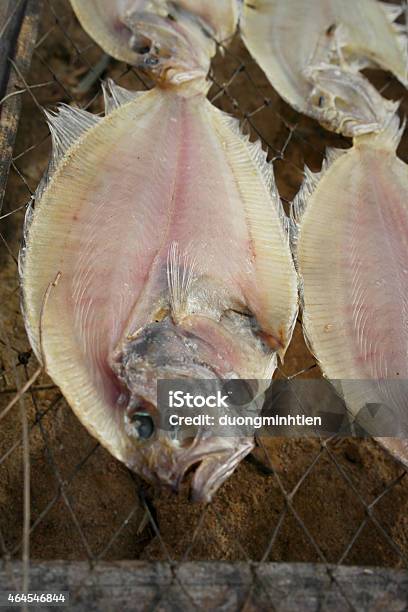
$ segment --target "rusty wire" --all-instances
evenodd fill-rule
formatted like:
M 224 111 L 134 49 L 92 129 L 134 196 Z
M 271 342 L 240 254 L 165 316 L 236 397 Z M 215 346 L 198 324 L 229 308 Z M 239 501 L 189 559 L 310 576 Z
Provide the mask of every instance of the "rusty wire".
M 173 583 L 180 585 L 193 607 L 199 609 L 177 574 L 177 560 L 163 538 L 154 510 L 142 484 L 129 473 L 129 480 L 138 492 L 136 501 L 99 551 L 94 551 L 75 511 L 76 501 L 71 488 L 85 468 L 100 450 L 100 445 L 93 442 L 83 457 L 79 457 L 73 469 L 64 475 L 58 466 L 44 421 L 50 417 L 56 420 L 63 400 L 58 390 L 44 375 L 40 376 L 27 340 L 21 341 L 21 333 L 15 344 L 10 329 L 0 340 L 0 359 L 8 349 L 7 367 L 0 360 L 0 420 L 24 399 L 28 421 L 0 457 L 0 469 L 21 449 L 24 438 L 40 434 L 45 459 L 55 479 L 49 485 L 53 492 L 47 504 L 33 515 L 29 526 L 25 515 L 25 527 L 29 537 L 39 528 L 57 505 L 63 502 L 73 529 L 78 535 L 83 547 L 82 558 L 88 559 L 90 575 L 99 562 L 106 557 L 122 532 L 131 521 L 139 521 L 138 533 L 142 534 L 149 530 L 150 536 L 160 542 L 163 560 L 169 563 L 172 569 Z M 294 486 L 288 487 L 263 442 L 259 441 L 266 477 L 275 483 L 284 500 L 283 509 L 265 536 L 265 547 L 254 560 L 240 541 L 239 534 L 232 534 L 241 558 L 252 565 L 253 583 L 248 592 L 246 602 L 250 601 L 252 589 L 259 586 L 267 596 L 272 610 L 275 606 L 270 589 L 266 588 L 257 572 L 258 563 L 269 560 L 285 520 L 290 515 L 310 544 L 319 562 L 325 565 L 345 609 L 354 609 L 343 587 L 336 579 L 326 554 L 295 507 L 294 501 L 302 486 L 322 460 L 329 460 L 334 472 L 352 490 L 355 500 L 364 509 L 364 517 L 356 528 L 337 560 L 338 564 L 344 563 L 363 530 L 368 526 L 379 532 L 398 559 L 398 566 L 408 567 L 408 549 L 403 550 L 375 514 L 376 505 L 405 479 L 405 471 L 397 467 L 395 476 L 383 484 L 382 490 L 371 500 L 365 498 L 355 481 L 335 454 L 336 440 L 321 440 L 316 453 Z M 300 183 L 303 167 L 296 157 L 286 155 L 290 146 L 301 152 L 301 160 L 312 158 L 322 161 L 328 134 L 323 134 L 320 148 L 310 142 L 305 131 L 299 128 L 300 117 L 294 111 L 289 113 L 276 110 L 273 89 L 269 88 L 267 97 L 254 80 L 255 67 L 249 56 L 239 57 L 226 42 L 218 46 L 221 53 L 230 60 L 231 70 L 229 76 L 221 78 L 215 68 L 210 75 L 213 85 L 210 98 L 213 103 L 234 114 L 253 136 L 260 138 L 273 163 L 289 166 L 296 171 Z M 99 101 L 101 95 L 98 83 L 85 95 L 78 96 L 51 64 L 43 48 L 50 37 L 58 30 L 72 50 L 79 73 L 91 72 L 96 62 L 88 59 L 88 51 L 96 52 L 97 46 L 89 39 L 79 47 L 66 27 L 73 19 L 68 0 L 46 0 L 45 9 L 51 17 L 52 25 L 41 32 L 34 53 L 34 64 L 41 65 L 47 76 L 45 81 L 36 84 L 28 75 L 27 81 L 20 76 L 20 89 L 14 94 L 29 97 L 38 109 L 63 101 L 87 109 Z M 22 161 L 28 156 L 33 160 L 38 149 L 50 140 L 48 134 L 13 156 L 12 172 L 24 188 L 26 201 L 32 197 L 35 187 L 22 169 Z M 24 207 L 24 200 L 12 202 L 12 207 L 0 217 L 0 233 L 5 259 L 10 258 L 17 264 L 17 254 L 2 231 L 2 224 L 21 214 Z M 28 543 L 23 538 L 10 543 L 0 521 L 0 549 L 6 564 L 28 550 Z M 257 127 L 256 118 L 267 111 L 285 133 L 278 147 Z M 194 544 L 202 531 L 209 507 L 204 507 L 181 559 L 181 561 L 194 560 Z M 144 77 L 135 70 L 115 62 L 115 80 L 120 83 L 123 76 L 133 76 L 138 90 L 149 87 Z M 248 111 L 245 102 L 232 91 L 238 78 L 244 78 L 249 97 L 258 99 L 255 107 Z M 281 375 L 289 380 L 315 368 L 316 364 L 310 356 L 310 363 L 295 372 L 281 371 Z M 216 520 L 226 532 L 230 531 L 228 517 L 213 508 Z M 156 597 L 155 610 L 170 596 L 171 587 L 167 587 Z M 8 295 L 11 300 L 18 289 L 17 265 Z M 43 403 L 41 394 L 45 391 L 55 393 L 50 402 Z M 16 314 L 16 325 L 23 330 L 22 316 Z M 383 82 L 382 90 L 386 91 L 393 79 Z M 292 198 L 282 195 L 284 202 L 289 203 Z M 44 93 L 48 87 L 50 93 L 49 100 Z M 342 142 L 333 136 L 332 140 Z

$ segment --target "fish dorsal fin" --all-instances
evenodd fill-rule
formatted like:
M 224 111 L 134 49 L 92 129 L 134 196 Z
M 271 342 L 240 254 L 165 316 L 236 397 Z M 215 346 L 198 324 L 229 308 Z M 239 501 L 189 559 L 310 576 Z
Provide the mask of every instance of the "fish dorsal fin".
M 290 220 L 285 213 L 276 186 L 275 178 L 272 163 L 267 161 L 267 153 L 263 148 L 260 139 L 250 143 L 249 135 L 244 133 L 241 128 L 239 121 L 231 116 L 225 115 L 225 118 L 229 126 L 247 146 L 250 155 L 260 172 L 267 189 L 271 193 L 273 201 L 276 207 L 280 221 L 289 241 L 290 231 Z
M 306 165 L 304 169 L 304 179 L 300 188 L 292 203 L 290 214 L 290 244 L 295 263 L 296 268 L 298 268 L 297 259 L 297 247 L 300 227 L 302 219 L 311 197 L 329 168 L 341 157 L 352 149 L 339 149 L 332 147 L 326 148 L 326 155 L 323 161 L 321 170 L 318 172 L 312 172 Z
M 167 276 L 170 304 L 172 315 L 175 321 L 180 320 L 186 313 L 189 293 L 192 285 L 196 277 L 196 262 L 193 256 L 187 252 L 180 252 L 179 246 L 177 242 L 173 242 L 169 248 L 167 260 Z
M 57 111 L 51 111 L 44 109 L 44 111 L 50 131 L 52 140 L 52 154 L 48 167 L 39 183 L 34 195 L 28 203 L 24 221 L 22 246 L 19 255 L 19 271 L 22 276 L 24 269 L 26 247 L 25 246 L 28 239 L 28 235 L 33 217 L 33 210 L 35 203 L 40 201 L 44 192 L 47 187 L 52 176 L 68 150 L 83 134 L 93 127 L 100 121 L 99 117 L 81 109 L 62 104 L 58 107 Z
M 308 201 L 315 190 L 324 172 L 323 167 L 320 172 L 313 172 L 305 165 L 304 172 L 304 178 L 299 190 L 293 201 L 291 209 L 291 217 L 295 225 L 300 224 L 301 219 L 307 206 Z
M 51 134 L 53 146 L 53 161 L 54 169 L 70 147 L 87 131 L 93 127 L 100 121 L 99 117 L 87 111 L 63 104 L 58 107 L 56 112 L 44 110 Z
M 52 155 L 47 169 L 38 186 L 33 199 L 39 201 L 51 177 L 68 150 L 72 146 L 81 138 L 84 133 L 98 124 L 101 118 L 89 112 L 75 107 L 71 107 L 65 104 L 60 104 L 55 112 L 44 109 L 45 114 L 50 131 L 52 140 Z M 29 213 L 26 220 L 26 230 L 29 226 Z
M 112 79 L 109 79 L 102 84 L 105 110 L 105 115 L 109 114 L 121 106 L 132 101 L 139 96 L 144 94 L 146 92 L 136 92 L 130 91 L 116 84 Z
M 318 172 L 312 172 L 306 165 L 304 169 L 304 179 L 300 188 L 292 204 L 291 211 L 291 219 L 296 226 L 300 224 L 302 218 L 307 206 L 309 200 L 320 181 L 330 167 L 342 156 L 347 153 L 350 149 L 339 149 L 332 147 L 328 147 L 326 150 L 326 155 L 323 161 L 321 170 Z

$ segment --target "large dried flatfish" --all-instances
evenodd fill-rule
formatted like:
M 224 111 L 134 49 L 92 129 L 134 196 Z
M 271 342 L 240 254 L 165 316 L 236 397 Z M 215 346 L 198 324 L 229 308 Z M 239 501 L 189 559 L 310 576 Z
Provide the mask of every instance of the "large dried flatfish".
M 408 167 L 395 154 L 402 132 L 398 117 L 394 117 L 383 132 L 355 138 L 352 148 L 344 151 L 330 150 L 321 174 L 313 174 L 307 169 L 304 184 L 294 203 L 294 214 L 298 225 L 295 249 L 304 303 L 303 322 L 306 338 L 326 377 L 333 381 L 343 396 L 350 411 L 361 427 L 374 436 L 403 463 L 408 465 L 408 373 Z
M 353 136 L 343 130 L 337 119 L 338 114 L 354 115 L 355 108 L 348 96 L 358 82 L 365 79 L 357 70 L 370 66 L 376 66 L 392 72 L 406 86 L 408 82 L 407 41 L 406 28 L 394 22 L 403 11 L 403 7 L 370 0 L 292 0 L 288 1 L 274 0 L 247 0 L 244 4 L 241 26 L 242 35 L 250 52 L 264 71 L 273 86 L 282 97 L 298 111 L 310 115 L 331 129 Z M 326 96 L 322 85 L 316 77 L 325 67 L 345 72 L 338 80 L 337 93 L 340 103 L 331 96 Z
M 38 190 L 34 209 L 28 213 L 26 244 L 21 257 L 22 280 L 26 325 L 35 352 L 85 427 L 116 457 L 148 480 L 163 482 L 176 488 L 187 468 L 201 462 L 192 480 L 194 498 L 207 501 L 253 446 L 253 437 L 221 437 L 199 430 L 193 439 L 180 441 L 175 433 L 158 429 L 157 379 L 270 379 L 276 365 L 276 354 L 283 355 L 290 340 L 297 311 L 297 283 L 283 210 L 275 187 L 272 169 L 261 147 L 243 136 L 236 121 L 212 106 L 197 88 L 159 88 L 135 95 L 113 85 L 106 92 L 108 114 L 104 119 L 63 105 L 57 115 L 48 115 L 55 151 L 48 176 Z

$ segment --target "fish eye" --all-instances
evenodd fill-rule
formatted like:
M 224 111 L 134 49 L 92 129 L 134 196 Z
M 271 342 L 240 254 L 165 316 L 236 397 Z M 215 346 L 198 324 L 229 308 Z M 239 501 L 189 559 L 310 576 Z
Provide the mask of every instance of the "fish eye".
M 151 50 L 152 45 L 152 41 L 146 37 L 139 35 L 134 34 L 131 38 L 129 43 L 132 50 L 141 55 L 147 55 Z
M 152 418 L 149 414 L 142 412 L 137 412 L 132 415 L 130 421 L 131 425 L 137 435 L 137 437 L 143 440 L 147 440 L 153 435 L 154 431 L 154 423 Z

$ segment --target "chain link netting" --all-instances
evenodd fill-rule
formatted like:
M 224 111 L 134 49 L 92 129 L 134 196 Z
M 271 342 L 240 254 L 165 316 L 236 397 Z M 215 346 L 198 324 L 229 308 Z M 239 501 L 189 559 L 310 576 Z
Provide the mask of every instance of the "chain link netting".
M 27 340 L 19 304 L 19 284 L 17 262 L 25 208 L 47 166 L 50 150 L 50 137 L 42 110 L 62 102 L 102 114 L 101 80 L 109 77 L 127 89 L 142 90 L 152 85 L 135 70 L 106 56 L 78 25 L 67 0 L 46 0 L 30 73 L 26 78 L 18 74 L 20 87 L 14 94 L 23 96 L 23 111 L 0 223 L 1 318 L 0 323 L 0 548 L 6 567 L 13 559 L 51 560 L 55 559 L 88 560 L 90 573 L 102 561 L 136 559 L 169 561 L 174 569 L 174 581 L 180 583 L 176 566 L 182 561 L 212 559 L 257 563 L 267 561 L 318 562 L 330 568 L 332 564 L 371 565 L 398 568 L 408 567 L 408 483 L 405 471 L 371 440 L 263 438 L 250 458 L 242 463 L 208 506 L 192 504 L 188 497 L 188 478 L 179 495 L 154 490 L 116 461 L 88 435 L 50 379 L 40 370 Z M 327 146 L 347 147 L 349 143 L 292 110 L 277 95 L 245 49 L 238 33 L 233 40 L 219 44 L 211 75 L 212 87 L 208 96 L 215 105 L 237 117 L 254 138 L 260 139 L 274 165 L 277 184 L 286 209 L 299 188 L 305 163 L 314 170 L 319 169 Z M 305 346 L 299 321 L 285 361 L 276 375 L 280 378 L 317 378 L 320 370 Z M 408 97 L 402 87 L 388 75 L 372 73 L 372 77 L 385 95 L 402 100 L 402 109 L 407 108 Z M 345 606 L 352 607 L 343 588 L 333 579 L 333 589 L 338 589 Z M 408 136 L 403 137 L 400 156 L 408 162 Z M 254 570 L 254 586 L 263 589 L 262 580 Z M 167 589 L 156 599 L 158 609 L 168 595 Z

